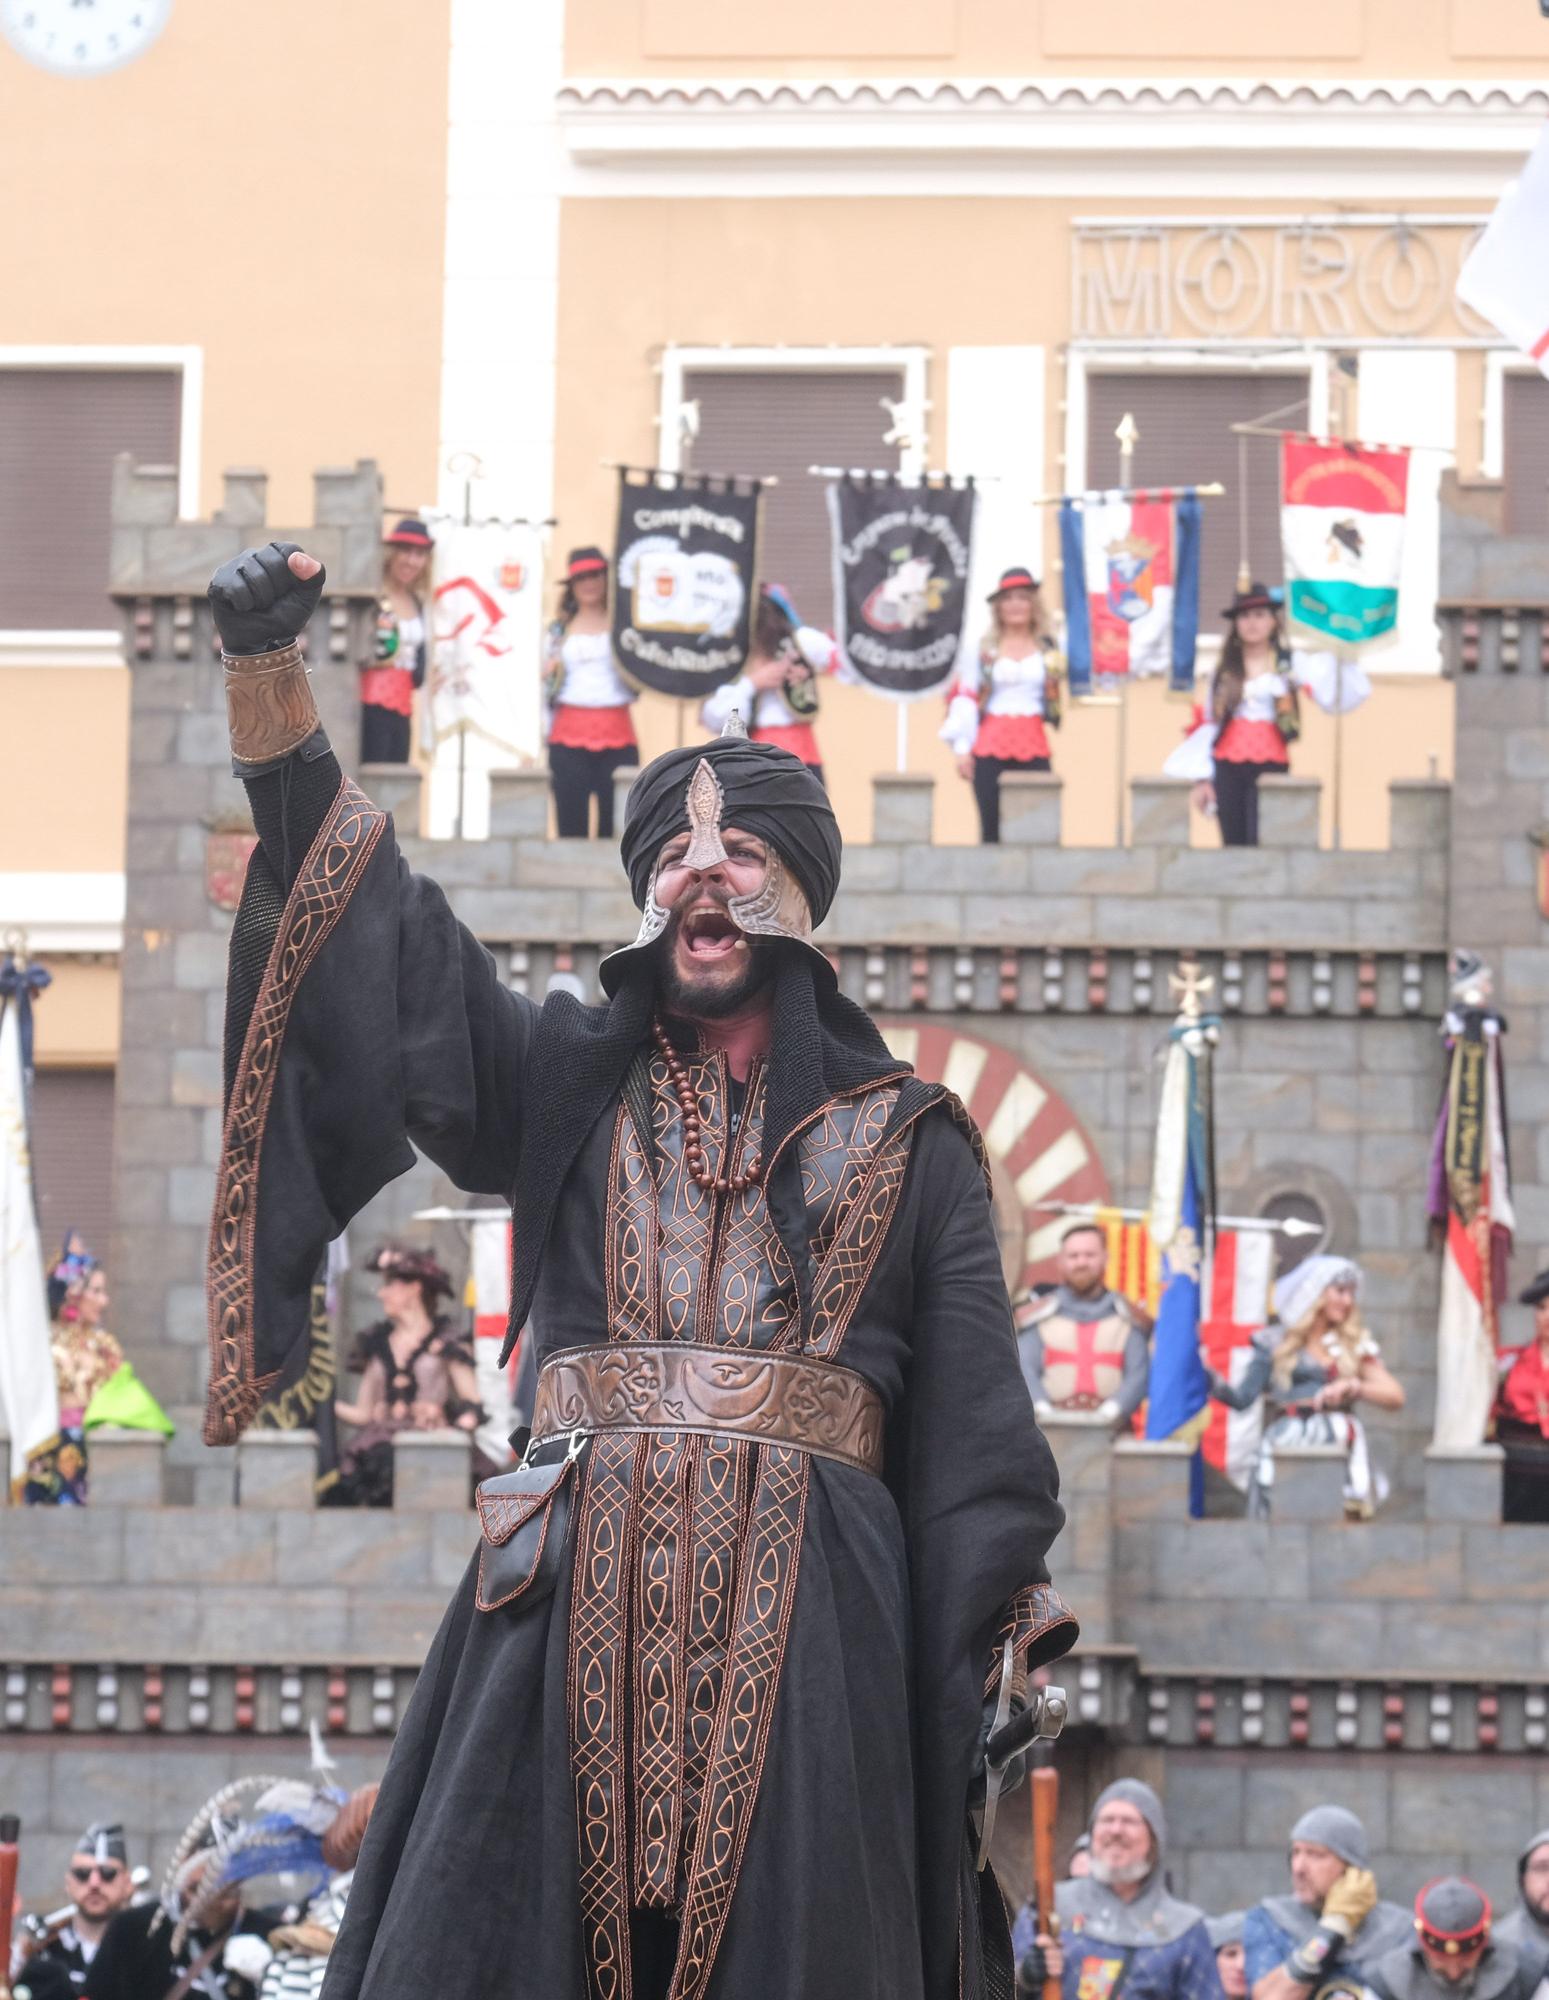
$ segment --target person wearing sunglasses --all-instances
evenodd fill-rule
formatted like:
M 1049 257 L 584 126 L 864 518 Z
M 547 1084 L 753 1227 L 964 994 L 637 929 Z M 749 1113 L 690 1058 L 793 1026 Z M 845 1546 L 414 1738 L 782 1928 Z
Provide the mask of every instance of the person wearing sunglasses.
M 68 1991 L 78 1994 L 84 1990 L 87 1975 L 111 1918 L 131 1901 L 133 1890 L 123 1827 L 115 1824 L 95 1823 L 86 1829 L 73 1853 L 65 1875 L 65 1898 L 73 1907 L 72 1916 L 28 1957 L 29 1982 L 35 1993 L 66 1991 L 60 1972 L 68 1979 Z

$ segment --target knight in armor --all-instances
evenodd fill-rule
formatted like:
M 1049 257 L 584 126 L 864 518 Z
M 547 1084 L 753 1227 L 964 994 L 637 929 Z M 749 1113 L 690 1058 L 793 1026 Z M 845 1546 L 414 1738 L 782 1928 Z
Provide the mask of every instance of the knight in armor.
M 1060 1925 L 1058 1947 L 1041 1946 L 1034 1934 L 1031 1913 L 1025 1910 L 1017 1922 L 1017 1993 L 1040 1994 L 1045 1973 L 1060 1976 L 1063 2000 L 1117 2000 L 1121 1990 L 1125 2000 L 1223 2000 L 1215 1954 L 1202 1910 L 1173 1896 L 1166 1882 L 1166 1819 L 1157 1793 L 1141 1781 L 1121 1778 L 1098 1795 L 1091 1821 L 1091 1873 L 1056 1885 L 1055 1902 Z
M 1022 1373 L 1039 1416 L 1058 1411 L 1094 1411 L 1121 1428 L 1147 1396 L 1150 1316 L 1106 1284 L 1107 1240 L 1101 1228 L 1091 1221 L 1074 1222 L 1062 1236 L 1058 1257 L 1059 1283 L 1050 1291 L 1022 1294 L 1014 1308 Z
M 621 846 L 640 929 L 600 970 L 606 1005 L 516 994 L 434 884 L 408 871 L 386 815 L 343 776 L 318 722 L 297 640 L 321 594 L 320 565 L 277 543 L 223 564 L 209 592 L 223 645 L 233 749 L 260 835 L 231 941 L 226 1118 L 212 1245 L 209 1442 L 235 1440 L 262 1395 L 306 1365 L 310 1282 L 328 1240 L 421 1150 L 462 1190 L 507 1196 L 514 1212 L 510 1328 L 529 1326 L 539 1364 L 525 1461 L 480 1489 L 481 1541 L 430 1650 L 392 1754 L 329 1963 L 327 2000 L 495 2000 L 965 2000 L 1010 1990 L 1010 1937 L 993 1875 L 976 1871 L 971 1811 L 992 1719 L 1021 1704 L 1029 1672 L 1073 1643 L 1075 1622 L 1051 1590 L 1043 1557 L 1062 1521 L 1052 1459 L 1021 1388 L 981 1140 L 958 1102 L 896 1059 L 811 940 L 838 887 L 841 838 L 822 786 L 790 752 L 733 735 L 658 757 L 633 786 Z
M 1519 1854 L 1517 1869 L 1519 1896 L 1518 1906 L 1492 1928 L 1495 1940 L 1536 1947 L 1549 1954 L 1549 1828 L 1533 1835 Z
M 1416 1897 L 1413 1938 L 1366 1966 L 1364 1979 L 1378 2000 L 1530 2000 L 1544 1978 L 1546 1953 L 1542 1947 L 1492 1937 L 1492 1906 L 1482 1890 L 1468 1879 L 1450 1875 L 1427 1884 Z
M 1411 1919 L 1398 1905 L 1380 1899 L 1364 1825 L 1354 1813 L 1330 1803 L 1304 1813 L 1291 1830 L 1289 1861 L 1292 1894 L 1266 1898 L 1247 1912 L 1243 1938 L 1250 2000 L 1306 2000 L 1338 1980 L 1351 1983 L 1365 1979 L 1372 1962 L 1409 1941 Z

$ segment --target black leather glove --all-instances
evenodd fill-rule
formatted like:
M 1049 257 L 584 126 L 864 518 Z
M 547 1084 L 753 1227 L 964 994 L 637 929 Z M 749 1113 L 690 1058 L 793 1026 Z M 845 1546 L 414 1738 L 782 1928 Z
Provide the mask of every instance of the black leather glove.
M 251 656 L 283 648 L 296 640 L 318 605 L 327 574 L 321 564 L 315 575 L 303 581 L 289 568 L 288 556 L 300 552 L 297 544 L 272 541 L 262 548 L 250 549 L 220 565 L 211 580 L 208 595 L 224 652 L 232 655 Z
M 1039 2000 L 1047 1978 L 1046 1958 L 1042 1947 L 1034 1944 L 1017 1963 L 1015 1970 L 1015 1988 L 1016 2000 Z

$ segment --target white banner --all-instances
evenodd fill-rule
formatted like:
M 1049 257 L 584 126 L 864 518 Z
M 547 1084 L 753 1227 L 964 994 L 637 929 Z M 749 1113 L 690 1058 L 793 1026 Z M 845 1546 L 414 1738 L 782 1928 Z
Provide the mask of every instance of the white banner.
M 537 531 L 527 527 L 436 521 L 436 568 L 426 694 L 422 709 L 426 749 L 430 755 L 428 827 L 431 837 L 484 838 L 489 830 L 489 774 L 533 765 L 541 754 L 541 545 Z
M 1462 267 L 1456 285 L 1457 298 L 1485 318 L 1549 375 L 1549 129 L 1546 125 L 1516 182 L 1507 187 L 1482 235 Z

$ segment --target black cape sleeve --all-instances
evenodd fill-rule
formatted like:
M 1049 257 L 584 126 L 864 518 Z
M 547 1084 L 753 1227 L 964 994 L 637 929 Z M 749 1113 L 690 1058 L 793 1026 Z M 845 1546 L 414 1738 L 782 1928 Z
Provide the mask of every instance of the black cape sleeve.
M 1004 1638 L 1011 1637 L 1017 1673 L 1065 1651 L 1078 1635 L 1074 1618 L 1050 1587 L 1046 1555 L 1063 1522 L 1055 1461 L 1034 1417 L 1021 1370 L 986 1181 L 968 1141 L 943 1113 L 921 1119 L 910 1172 L 923 1177 L 917 1211 L 932 1222 L 915 1243 L 914 1309 L 901 1488 L 912 1589 L 917 1711 L 917 1768 L 921 1898 L 967 1898 L 962 1859 L 968 1793 L 987 1693 L 997 1683 Z M 921 1912 L 926 1952 L 944 1960 L 926 1965 L 925 1992 L 956 1991 L 945 1955 L 958 1947 L 960 1913 L 946 1903 Z
M 209 1268 L 211 1379 L 206 1441 L 232 1442 L 261 1400 L 305 1369 L 309 1291 L 324 1248 L 385 1183 L 407 1169 L 418 1146 L 463 1190 L 508 1195 L 514 1173 L 524 1068 L 538 1009 L 504 985 L 488 952 L 453 916 L 440 888 L 410 871 L 397 848 L 390 819 L 359 792 L 327 750 L 247 782 L 259 837 L 231 940 L 226 1032 L 227 1090 Z

